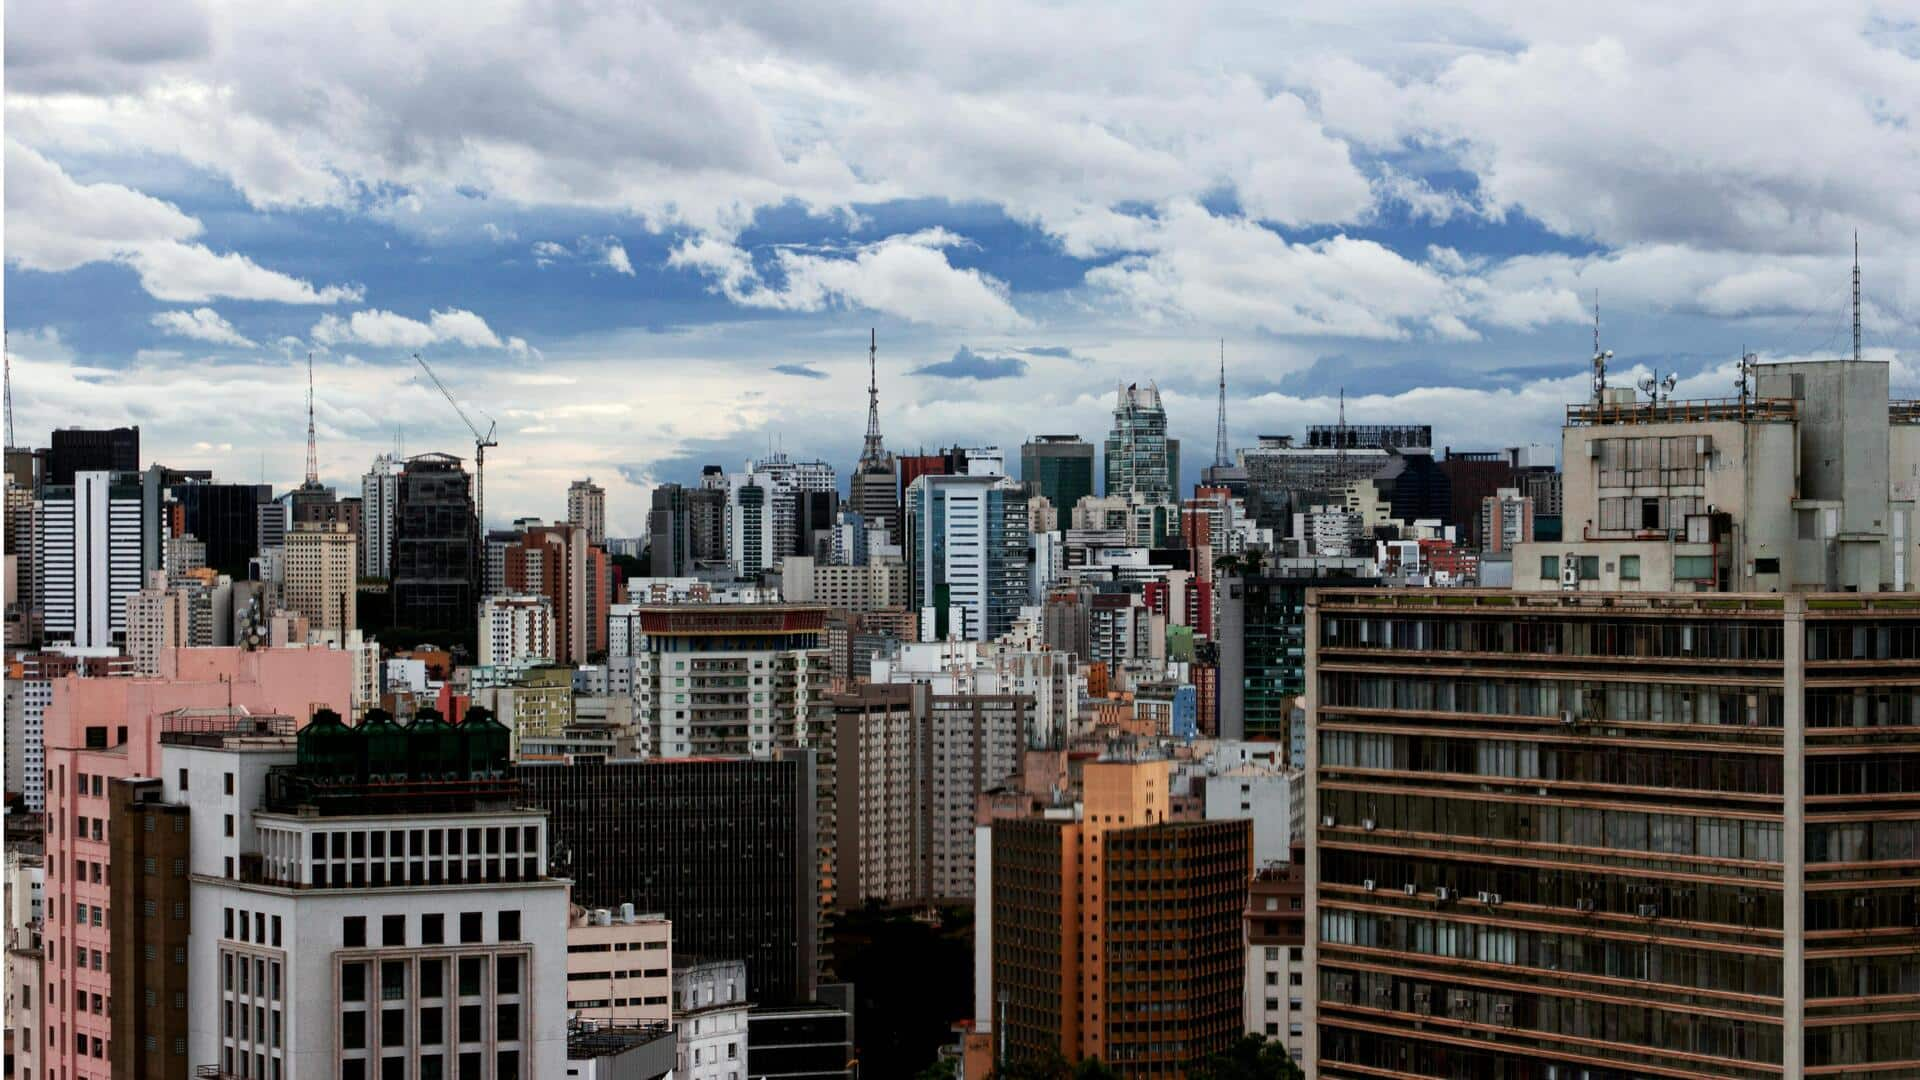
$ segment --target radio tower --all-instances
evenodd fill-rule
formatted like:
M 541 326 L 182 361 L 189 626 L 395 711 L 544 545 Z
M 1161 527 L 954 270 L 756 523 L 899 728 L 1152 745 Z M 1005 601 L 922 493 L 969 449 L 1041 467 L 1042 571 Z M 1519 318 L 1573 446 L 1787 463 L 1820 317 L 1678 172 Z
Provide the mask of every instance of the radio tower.
M 1858 234 L 1856 229 L 1854 240 L 1854 260 L 1852 272 L 1852 311 L 1853 361 L 1858 362 L 1861 358 L 1861 272 L 1860 268 Z
M 1215 466 L 1222 468 L 1230 466 L 1226 409 L 1226 393 L 1224 369 L 1224 339 L 1220 339 L 1220 356 L 1218 400 L 1218 418 L 1217 425 Z
M 13 414 L 13 404 L 11 394 L 10 365 L 11 361 L 10 350 L 5 344 L 5 334 L 0 332 L 0 352 L 4 352 L 4 394 L 5 448 L 11 450 L 15 445 Z
M 317 446 L 314 411 L 313 355 L 310 350 L 307 356 L 308 374 L 309 378 L 307 444 L 305 486 L 310 489 L 318 487 L 317 466 Z
M 870 329 L 870 358 L 869 415 L 863 450 L 859 465 L 862 472 L 883 471 L 886 466 L 885 453 L 878 415 L 877 372 L 877 330 Z

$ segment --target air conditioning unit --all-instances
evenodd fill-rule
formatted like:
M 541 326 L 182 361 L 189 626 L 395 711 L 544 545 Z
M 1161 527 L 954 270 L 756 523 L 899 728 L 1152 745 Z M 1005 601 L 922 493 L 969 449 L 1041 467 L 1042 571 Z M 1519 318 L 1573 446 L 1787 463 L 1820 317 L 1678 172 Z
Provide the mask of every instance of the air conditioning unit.
M 1332 978 L 1330 986 L 1330 997 L 1333 1001 L 1343 1003 L 1351 1003 L 1353 996 L 1353 977 L 1349 975 L 1337 975 Z
M 1376 1002 L 1387 1003 L 1391 1002 L 1392 992 L 1390 987 L 1382 985 L 1374 987 L 1374 998 Z
M 1336 826 L 1337 820 L 1334 815 L 1329 814 L 1323 816 L 1321 820 L 1322 827 L 1331 828 Z
M 1456 892 L 1453 888 L 1445 886 L 1440 886 L 1435 889 L 1435 900 L 1439 903 L 1446 903 L 1452 901 L 1456 896 Z
M 1501 898 L 1498 893 L 1487 891 L 1480 891 L 1477 895 L 1478 902 L 1491 906 L 1498 906 L 1501 902 Z
M 1637 908 L 1637 913 L 1640 918 L 1657 918 L 1659 913 L 1659 908 L 1657 904 L 1640 904 Z
M 1511 1026 L 1513 1023 L 1513 1007 L 1511 1003 L 1496 1003 L 1493 1007 L 1493 1023 Z
M 1365 892 L 1374 892 L 1376 889 L 1376 881 L 1373 879 L 1364 879 L 1362 884 Z
M 1583 897 L 1576 900 L 1576 909 L 1581 912 L 1590 913 L 1596 911 L 1596 902 L 1593 898 L 1587 897 Z
M 1422 1015 L 1431 1015 L 1432 1009 L 1432 991 L 1430 987 L 1422 986 L 1415 986 L 1412 991 L 1412 1003 L 1413 1011 Z
M 1376 826 L 1376 821 L 1370 817 L 1362 820 L 1362 827 L 1364 831 L 1370 832 L 1375 830 Z
M 1458 990 L 1449 990 L 1448 995 L 1448 1014 L 1456 1019 L 1471 1017 L 1474 1011 L 1474 1003 L 1471 995 L 1468 991 Z
M 1560 714 L 1560 721 L 1562 725 L 1571 726 L 1577 722 L 1575 715 L 1571 710 L 1562 710 Z
M 1413 897 L 1418 895 L 1418 886 L 1413 883 L 1409 883 L 1403 886 L 1403 891 L 1406 896 Z

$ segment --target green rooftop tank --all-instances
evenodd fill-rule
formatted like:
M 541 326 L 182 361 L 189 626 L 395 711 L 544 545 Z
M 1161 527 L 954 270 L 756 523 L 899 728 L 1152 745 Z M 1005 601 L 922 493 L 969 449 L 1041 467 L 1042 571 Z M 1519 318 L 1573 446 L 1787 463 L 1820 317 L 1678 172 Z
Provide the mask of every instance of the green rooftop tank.
M 409 741 L 407 729 L 396 721 L 391 714 L 383 710 L 370 710 L 359 728 L 365 742 L 368 781 L 374 783 L 403 781 L 407 778 Z
M 484 707 L 476 706 L 467 710 L 460 728 L 464 737 L 468 774 L 474 778 L 497 778 L 504 776 L 510 761 L 511 747 L 511 732 Z
M 465 739 L 457 727 L 447 722 L 437 709 L 422 708 L 408 728 L 408 772 L 413 779 L 423 781 L 448 781 L 462 778 L 466 768 Z
M 299 773 L 312 780 L 330 784 L 356 784 L 363 778 L 365 766 L 365 742 L 359 730 L 345 724 L 339 714 L 333 710 L 323 708 L 316 711 L 309 722 L 297 735 L 297 760 Z

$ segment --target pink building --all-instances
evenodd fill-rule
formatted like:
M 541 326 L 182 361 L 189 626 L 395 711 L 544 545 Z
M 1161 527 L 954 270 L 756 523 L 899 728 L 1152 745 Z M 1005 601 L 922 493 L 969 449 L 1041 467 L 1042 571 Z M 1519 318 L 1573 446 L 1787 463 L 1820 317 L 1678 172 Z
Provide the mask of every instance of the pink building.
M 48 1080 L 109 1080 L 110 1056 L 109 859 L 109 795 L 111 779 L 158 774 L 160 756 L 158 717 L 175 709 L 232 707 L 255 714 L 289 714 L 303 722 L 320 705 L 348 713 L 353 683 L 352 654 L 343 650 L 202 648 L 177 650 L 163 658 L 161 677 L 89 678 L 72 675 L 54 680 L 44 720 L 46 794 L 44 964 L 44 1077 Z M 140 1008 L 142 1003 L 129 1001 L 121 1007 Z

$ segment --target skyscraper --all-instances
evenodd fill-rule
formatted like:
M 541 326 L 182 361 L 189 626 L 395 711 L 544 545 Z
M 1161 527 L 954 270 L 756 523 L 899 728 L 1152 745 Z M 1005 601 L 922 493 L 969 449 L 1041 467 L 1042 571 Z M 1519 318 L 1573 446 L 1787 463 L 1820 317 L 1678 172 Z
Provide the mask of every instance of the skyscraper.
M 362 478 L 362 498 L 361 575 L 368 578 L 384 580 L 391 576 L 399 476 L 403 465 L 391 455 L 381 454 L 375 458 L 370 469 Z
M 990 641 L 1010 631 L 1022 605 L 1028 603 L 1028 533 L 1027 496 L 1019 484 L 1001 475 L 923 475 L 908 489 L 906 506 L 913 607 L 922 612 L 923 638 L 940 639 L 956 635 L 970 640 Z M 959 625 L 948 625 L 954 611 L 960 616 Z
M 285 580 L 284 598 L 289 608 L 307 617 L 311 630 L 335 635 L 341 643 L 356 626 L 357 553 L 354 534 L 346 524 L 296 523 L 286 537 L 284 570 Z
M 72 486 L 79 472 L 138 472 L 140 468 L 140 439 L 138 426 L 108 429 L 85 429 L 77 428 L 55 429 L 51 434 L 43 485 Z
M 590 543 L 598 545 L 605 543 L 605 491 L 589 478 L 571 483 L 567 495 L 567 521 L 584 529 Z
M 545 596 L 550 602 L 555 631 L 555 659 L 562 664 L 575 665 L 587 662 L 589 656 L 605 651 L 607 610 L 611 589 L 610 570 L 605 550 L 590 543 L 585 528 L 575 525 L 530 526 L 519 543 L 508 546 L 504 558 L 504 588 L 508 594 Z
M 1075 435 L 1038 435 L 1021 447 L 1021 479 L 1029 494 L 1047 497 L 1061 521 L 1067 521 L 1081 498 L 1094 495 L 1094 446 Z
M 1151 383 L 1144 389 L 1134 384 L 1120 390 L 1114 412 L 1113 427 L 1105 443 L 1105 495 L 1139 493 L 1153 499 L 1164 501 L 1172 499 L 1177 486 L 1175 457 L 1167 436 L 1167 418 L 1157 386 Z
M 459 458 L 438 452 L 408 458 L 398 482 L 395 506 L 395 530 L 392 595 L 394 625 L 414 629 L 468 631 L 476 625 L 479 594 L 478 532 L 472 496 L 472 483 Z
M 126 602 L 142 585 L 144 542 L 149 532 L 158 535 L 159 521 L 148 517 L 139 474 L 80 470 L 69 483 L 45 485 L 39 506 L 40 528 L 35 562 L 44 598 L 45 637 L 83 648 L 117 645 L 124 638 Z
M 884 525 L 889 542 L 901 542 L 900 519 L 900 500 L 895 456 L 884 448 L 878 416 L 877 371 L 877 335 L 870 339 L 870 374 L 868 423 L 861 457 L 850 479 L 849 508 L 860 514 L 865 521 Z

